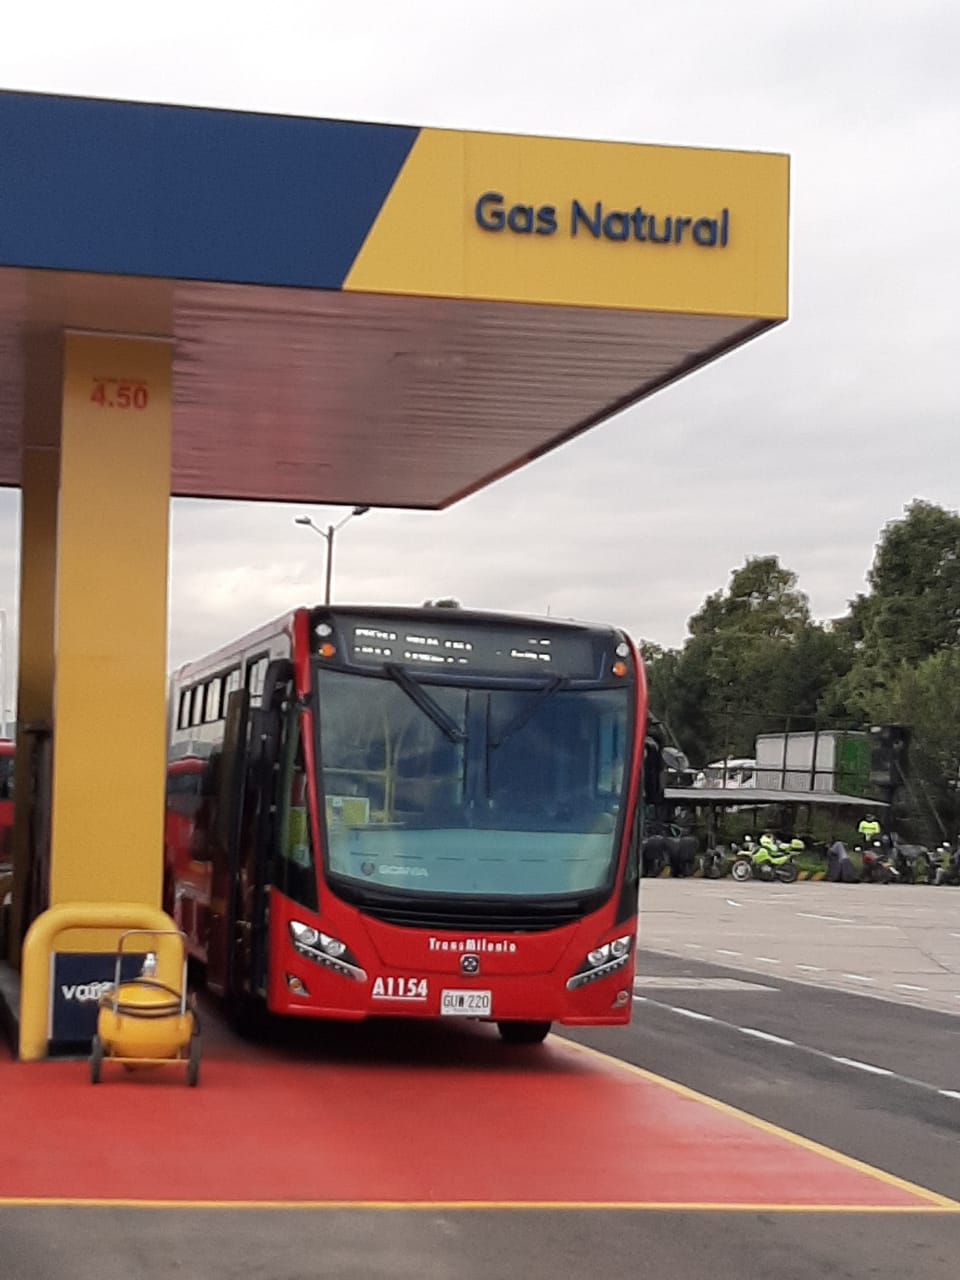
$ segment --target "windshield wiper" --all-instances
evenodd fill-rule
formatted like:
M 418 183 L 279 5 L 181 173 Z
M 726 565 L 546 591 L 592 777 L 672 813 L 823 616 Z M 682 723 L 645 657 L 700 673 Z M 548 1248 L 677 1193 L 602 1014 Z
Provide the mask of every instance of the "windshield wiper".
M 395 664 L 384 664 L 384 671 L 453 743 L 463 743 L 467 741 L 467 735 L 423 687 L 406 670 Z
M 566 681 L 560 676 L 553 678 L 523 705 L 521 709 L 501 730 L 499 734 L 488 738 L 488 747 L 492 749 L 496 748 L 526 725 L 543 703 L 566 685 Z

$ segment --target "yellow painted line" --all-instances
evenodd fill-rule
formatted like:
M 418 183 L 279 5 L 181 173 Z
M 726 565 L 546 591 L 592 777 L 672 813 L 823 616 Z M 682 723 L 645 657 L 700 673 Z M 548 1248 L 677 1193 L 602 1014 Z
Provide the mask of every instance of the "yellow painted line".
M 923 1187 L 762 1119 L 747 1112 L 647 1070 L 571 1040 L 563 1040 L 564 1046 L 577 1053 L 641 1078 L 689 1100 L 694 1101 L 842 1166 L 861 1173 L 875 1180 L 913 1195 L 940 1208 L 954 1212 L 960 1211 L 960 1202 Z
M 424 1211 L 603 1211 L 827 1214 L 950 1215 L 960 1213 L 960 1204 L 901 1206 L 814 1204 L 809 1205 L 742 1202 L 613 1201 L 609 1202 L 574 1201 L 401 1201 L 349 1200 L 292 1201 L 260 1200 L 191 1200 L 48 1197 L 0 1197 L 0 1208 L 17 1207 L 121 1208 L 150 1210 L 315 1211 L 376 1211 L 381 1212 Z

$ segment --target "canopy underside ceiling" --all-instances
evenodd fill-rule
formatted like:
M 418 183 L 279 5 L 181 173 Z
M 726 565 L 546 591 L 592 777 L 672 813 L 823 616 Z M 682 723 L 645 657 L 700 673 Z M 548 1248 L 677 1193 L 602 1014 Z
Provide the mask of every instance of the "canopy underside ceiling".
M 26 362 L 31 337 L 73 328 L 171 338 L 174 343 L 174 426 L 171 492 L 183 496 L 441 508 L 768 326 L 754 318 L 627 311 L 169 281 L 4 268 L 0 270 L 0 484 L 19 485 Z

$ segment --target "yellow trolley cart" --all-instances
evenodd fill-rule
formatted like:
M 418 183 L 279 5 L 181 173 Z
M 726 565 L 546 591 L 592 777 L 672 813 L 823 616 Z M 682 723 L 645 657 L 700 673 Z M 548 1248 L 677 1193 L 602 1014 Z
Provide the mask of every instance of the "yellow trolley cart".
M 194 1086 L 198 1083 L 201 1051 L 199 1023 L 193 998 L 188 996 L 186 939 L 180 931 L 128 930 L 119 937 L 113 988 L 100 998 L 96 1033 L 93 1038 L 90 1061 L 90 1080 L 94 1085 L 100 1082 L 103 1062 L 118 1062 L 128 1069 L 152 1066 L 185 1065 L 187 1085 Z M 179 989 L 158 978 L 158 944 L 178 947 L 180 979 Z M 133 953 L 132 941 L 142 952 L 145 939 L 152 943 L 138 977 L 124 981 L 122 975 L 123 959 Z

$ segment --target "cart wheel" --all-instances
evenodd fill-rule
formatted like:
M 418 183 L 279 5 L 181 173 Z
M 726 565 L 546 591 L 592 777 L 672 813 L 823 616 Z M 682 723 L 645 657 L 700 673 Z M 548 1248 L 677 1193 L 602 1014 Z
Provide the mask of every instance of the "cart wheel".
M 94 1085 L 99 1084 L 101 1077 L 101 1070 L 104 1054 L 104 1049 L 102 1041 L 98 1035 L 94 1035 L 92 1040 L 90 1061 L 89 1066 L 90 1082 Z
M 199 1078 L 201 1051 L 201 1042 L 198 1034 L 193 1034 L 190 1039 L 189 1052 L 187 1067 L 187 1085 L 193 1088 L 197 1085 Z

